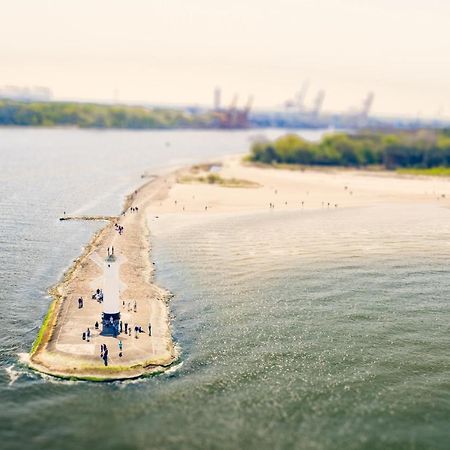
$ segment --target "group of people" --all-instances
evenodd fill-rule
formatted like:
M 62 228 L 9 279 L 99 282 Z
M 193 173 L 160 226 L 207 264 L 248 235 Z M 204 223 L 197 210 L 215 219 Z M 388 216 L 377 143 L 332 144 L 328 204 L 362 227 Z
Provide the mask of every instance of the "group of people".
M 123 323 L 121 320 L 114 336 L 116 338 L 120 329 L 120 333 L 124 332 L 125 335 L 131 336 L 132 330 L 131 326 L 129 326 L 127 322 Z M 108 356 L 109 352 L 106 344 L 101 344 L 100 355 L 104 362 L 104 366 L 108 366 Z M 82 339 L 90 343 L 91 333 L 90 328 L 86 328 L 88 329 L 82 333 Z M 135 324 L 134 331 L 136 340 L 139 338 L 139 334 L 144 333 L 144 331 L 141 326 Z M 119 353 L 119 357 L 123 357 L 123 342 L 119 338 L 118 345 Z M 148 335 L 152 337 L 152 326 L 150 322 L 148 325 Z M 96 320 L 95 327 L 96 331 L 99 327 L 99 324 Z M 111 316 L 110 321 L 112 326 L 114 322 Z
M 96 289 L 96 292 L 92 295 L 92 299 L 96 299 L 100 304 L 103 300 L 103 293 L 102 289 Z
M 275 204 L 271 202 L 269 204 L 269 209 L 273 209 L 275 208 Z M 303 209 L 305 201 L 303 201 L 301 201 L 301 206 Z M 327 205 L 328 209 L 331 205 L 332 206 L 330 202 L 328 202 Z M 325 206 L 325 202 L 322 202 L 322 209 Z M 332 205 L 336 208 L 338 207 L 338 204 L 336 204 Z M 286 207 L 287 205 L 287 200 L 285 203 Z
M 88 329 L 82 333 L 82 340 L 87 340 L 85 341 L 90 342 L 91 333 L 90 328 L 86 328 Z
M 137 325 L 134 328 L 135 334 L 135 338 L 137 339 L 140 333 L 144 333 L 144 331 L 141 326 Z
M 127 307 L 128 312 L 131 312 L 133 310 L 135 312 L 137 312 L 137 303 L 135 299 L 133 306 L 132 308 L 131 303 L 132 302 L 128 302 Z M 123 301 L 123 306 L 125 309 L 125 301 Z
M 120 234 L 118 235 L 122 235 L 124 230 L 124 227 L 116 223 L 115 226 L 115 230 Z
M 107 366 L 108 364 L 108 359 L 109 351 L 106 345 L 107 344 L 101 344 L 100 352 L 100 356 L 103 360 L 104 361 L 104 365 Z M 121 340 L 120 339 L 118 343 L 119 353 L 119 357 L 122 357 L 123 355 L 123 344 Z
M 125 336 L 132 336 L 132 326 L 127 323 L 128 322 L 123 323 L 122 320 L 115 322 L 111 316 L 108 323 L 113 329 L 113 336 L 116 337 L 120 334 L 124 333 Z M 105 366 L 108 366 L 109 352 L 106 344 L 101 344 L 100 352 L 100 356 L 103 360 Z M 92 295 L 92 299 L 96 299 L 99 303 L 103 301 L 103 293 L 102 289 L 97 289 Z M 135 300 L 127 303 L 128 312 L 137 312 L 137 302 Z M 82 339 L 85 341 L 90 342 L 91 336 L 91 331 L 89 327 L 87 330 L 82 332 Z M 138 339 L 140 333 L 146 333 L 140 325 L 135 325 L 134 330 L 135 338 Z M 119 235 L 122 235 L 124 231 L 124 227 L 115 222 L 114 226 Z M 123 357 L 123 342 L 119 339 L 118 343 L 119 357 Z M 107 248 L 108 258 L 114 257 L 114 247 L 112 246 Z M 84 301 L 82 297 L 79 297 L 78 302 L 79 308 L 83 308 Z M 130 207 L 130 212 L 137 213 L 140 209 L 136 206 Z M 152 327 L 150 323 L 148 325 L 148 335 L 152 337 Z M 95 330 L 99 330 L 99 323 L 97 320 L 94 326 Z M 125 310 L 125 301 L 123 301 L 123 307 Z
M 121 320 L 119 323 L 119 327 L 120 333 L 124 332 L 125 335 L 127 335 L 131 336 L 131 325 L 129 328 L 128 323 L 124 323 L 124 325 Z
M 106 344 L 101 344 L 101 352 L 100 356 L 103 360 L 104 361 L 104 365 L 107 366 L 108 364 L 108 354 L 109 352 L 107 347 Z

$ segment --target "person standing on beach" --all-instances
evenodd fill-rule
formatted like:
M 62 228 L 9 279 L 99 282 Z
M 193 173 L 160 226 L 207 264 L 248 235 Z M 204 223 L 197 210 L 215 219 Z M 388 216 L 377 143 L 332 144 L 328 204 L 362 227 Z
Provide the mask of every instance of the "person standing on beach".
M 152 336 L 152 328 L 151 323 L 149 323 L 148 328 L 149 337 L 150 336 Z
M 118 344 L 119 350 L 119 357 L 122 357 L 122 353 L 123 345 L 121 340 L 120 339 Z
M 137 304 L 135 299 L 134 304 L 134 312 L 137 312 Z

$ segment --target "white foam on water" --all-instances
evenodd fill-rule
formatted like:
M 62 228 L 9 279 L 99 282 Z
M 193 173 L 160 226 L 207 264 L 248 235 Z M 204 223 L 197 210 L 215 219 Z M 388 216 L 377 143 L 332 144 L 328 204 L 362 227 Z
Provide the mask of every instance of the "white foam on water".
M 145 383 L 149 380 L 148 379 L 144 377 L 140 377 L 140 378 L 131 379 L 127 380 L 118 380 L 114 382 L 120 389 L 122 389 L 129 385 L 133 385 L 138 384 Z
M 175 365 L 174 365 L 164 372 L 163 375 L 167 375 L 170 376 L 174 375 L 177 371 L 181 369 L 184 363 L 185 362 L 181 362 Z
M 8 366 L 5 370 L 8 376 L 10 381 L 9 380 L 8 386 L 12 386 L 19 377 L 21 375 L 21 371 L 17 370 L 16 369 L 14 365 Z

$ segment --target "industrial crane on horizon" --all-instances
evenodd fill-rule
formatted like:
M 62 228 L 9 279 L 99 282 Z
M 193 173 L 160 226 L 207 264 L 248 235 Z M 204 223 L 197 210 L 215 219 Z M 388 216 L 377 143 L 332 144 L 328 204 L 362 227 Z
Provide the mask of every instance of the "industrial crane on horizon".
M 229 107 L 223 110 L 220 106 L 221 91 L 217 87 L 214 92 L 214 116 L 217 121 L 217 125 L 221 128 L 232 129 L 245 128 L 249 127 L 249 116 L 253 103 L 253 96 L 250 95 L 246 104 L 242 109 L 238 109 L 238 102 L 239 98 L 238 93 L 234 95 Z

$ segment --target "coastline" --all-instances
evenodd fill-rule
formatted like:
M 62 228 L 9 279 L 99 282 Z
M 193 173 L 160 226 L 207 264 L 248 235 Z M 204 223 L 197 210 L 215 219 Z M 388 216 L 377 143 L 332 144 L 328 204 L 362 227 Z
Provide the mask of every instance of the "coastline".
M 151 249 L 146 216 L 147 209 L 152 201 L 162 199 L 175 181 L 175 172 L 166 177 L 157 177 L 146 182 L 125 198 L 122 214 L 116 217 L 103 216 L 95 217 L 61 217 L 62 220 L 98 220 L 108 222 L 105 226 L 95 233 L 80 255 L 64 274 L 61 280 L 48 290 L 52 300 L 26 362 L 33 369 L 46 374 L 61 378 L 98 381 L 109 381 L 135 378 L 160 373 L 169 367 L 179 356 L 173 342 L 170 324 L 168 304 L 171 294 L 153 282 L 153 266 L 150 255 Z M 96 282 L 101 274 L 92 257 L 96 254 L 104 255 L 109 244 L 117 235 L 115 228 L 116 222 L 125 228 L 120 250 L 126 261 L 120 268 L 120 278 L 128 283 L 124 297 L 131 297 L 135 295 L 139 310 L 143 310 L 143 314 L 149 314 L 149 308 L 152 308 L 152 326 L 154 330 L 152 338 L 151 347 L 153 351 L 141 352 L 143 356 L 136 355 L 123 359 L 112 358 L 108 366 L 103 365 L 103 361 L 94 355 L 82 355 L 68 351 L 61 351 L 64 329 L 80 325 L 81 319 L 74 319 L 70 316 L 75 312 L 73 305 L 78 295 L 82 296 L 87 304 L 91 301 L 92 283 Z M 132 204 L 139 205 L 139 214 L 130 214 L 129 209 Z M 98 334 L 93 336 L 91 341 L 105 341 L 109 342 L 113 338 L 105 339 Z M 100 305 L 95 305 L 97 315 L 100 315 Z M 124 338 L 125 350 L 123 355 L 127 355 L 127 344 Z M 94 324 L 89 322 L 90 327 L 94 329 Z M 142 350 L 138 347 L 135 352 Z
M 223 158 L 219 162 L 186 167 L 151 179 L 125 198 L 123 213 L 117 217 L 102 216 L 64 217 L 63 220 L 104 220 L 108 223 L 94 235 L 82 253 L 65 273 L 61 281 L 49 291 L 53 299 L 31 351 L 28 363 L 31 368 L 56 377 L 98 381 L 108 381 L 134 378 L 159 373 L 170 367 L 179 357 L 172 338 L 169 305 L 170 293 L 155 284 L 150 239 L 151 228 L 159 216 L 169 215 L 176 225 L 185 223 L 188 216 L 199 221 L 214 214 L 267 211 L 303 211 L 321 209 L 333 211 L 339 208 L 364 207 L 380 203 L 437 202 L 442 206 L 449 207 L 450 181 L 441 178 L 404 176 L 397 174 L 345 169 L 322 171 L 311 168 L 300 170 L 285 170 L 278 168 L 256 166 L 243 163 L 240 156 Z M 99 335 L 93 336 L 92 354 L 83 354 L 88 344 L 80 342 L 81 324 L 95 316 L 81 317 L 74 305 L 80 294 L 88 304 L 95 284 L 101 276 L 101 271 L 95 261 L 95 254 L 106 257 L 106 250 L 116 238 L 120 244 L 120 252 L 125 261 L 121 264 L 120 278 L 125 287 L 121 292 L 123 312 L 126 316 L 126 304 L 129 299 L 138 301 L 138 310 L 133 320 L 143 321 L 146 316 L 150 317 L 156 332 L 152 338 L 124 341 L 126 358 L 113 357 L 110 365 L 104 366 L 98 356 L 100 344 L 105 339 Z M 115 222 L 125 227 L 124 236 L 118 238 L 114 226 Z M 75 334 L 64 334 L 64 328 L 79 327 Z M 132 205 L 139 205 L 139 214 L 128 212 Z M 118 340 L 110 337 L 107 343 L 115 346 Z M 100 314 L 100 305 L 90 305 L 96 312 Z M 208 178 L 213 171 L 216 176 Z

